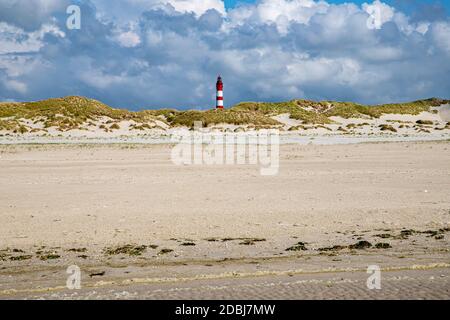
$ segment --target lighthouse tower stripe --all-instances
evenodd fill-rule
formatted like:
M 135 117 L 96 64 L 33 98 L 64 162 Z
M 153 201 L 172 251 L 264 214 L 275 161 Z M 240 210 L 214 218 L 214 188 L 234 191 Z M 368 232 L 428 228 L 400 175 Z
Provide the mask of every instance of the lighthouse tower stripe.
M 223 83 L 221 77 L 219 76 L 217 80 L 216 87 L 216 108 L 221 109 L 223 109 L 224 105 L 223 90 Z

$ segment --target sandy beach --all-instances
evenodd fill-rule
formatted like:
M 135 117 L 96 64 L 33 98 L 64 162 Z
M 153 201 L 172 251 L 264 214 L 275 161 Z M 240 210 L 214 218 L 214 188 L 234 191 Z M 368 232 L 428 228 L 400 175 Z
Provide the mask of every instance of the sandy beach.
M 288 144 L 280 146 L 280 167 L 278 175 L 265 177 L 259 174 L 259 167 L 251 165 L 177 166 L 170 161 L 171 145 L 102 144 L 98 145 L 0 145 L 0 298 L 46 298 L 50 299 L 79 298 L 111 298 L 124 299 L 147 298 L 265 298 L 269 299 L 332 298 L 450 298 L 450 246 L 450 144 L 446 141 L 416 142 L 389 142 L 336 145 L 308 145 Z M 380 265 L 386 290 L 369 291 L 365 284 L 368 265 Z M 66 289 L 67 269 L 71 265 L 78 265 L 82 272 L 82 290 L 74 291 Z M 260 290 L 247 290 L 254 285 Z

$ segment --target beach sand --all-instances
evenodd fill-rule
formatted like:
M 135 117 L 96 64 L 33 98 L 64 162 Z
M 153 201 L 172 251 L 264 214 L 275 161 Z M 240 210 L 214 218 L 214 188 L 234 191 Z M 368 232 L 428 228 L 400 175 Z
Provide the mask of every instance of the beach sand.
M 399 142 L 338 145 L 281 145 L 280 150 L 280 166 L 278 176 L 261 176 L 257 165 L 206 166 L 175 166 L 170 159 L 172 145 L 18 145 L 0 146 L 0 298 L 46 298 L 50 299 L 101 298 L 131 299 L 140 298 L 244 298 L 289 299 L 312 298 L 450 298 L 450 231 L 450 145 L 448 141 L 434 142 Z M 386 290 L 368 290 L 365 284 L 368 265 L 380 265 Z M 66 290 L 67 268 L 70 264 L 79 266 L 82 273 L 82 289 L 77 291 Z M 358 246 L 348 247 L 366 240 L 372 247 Z M 374 247 L 379 243 L 388 243 L 390 248 Z

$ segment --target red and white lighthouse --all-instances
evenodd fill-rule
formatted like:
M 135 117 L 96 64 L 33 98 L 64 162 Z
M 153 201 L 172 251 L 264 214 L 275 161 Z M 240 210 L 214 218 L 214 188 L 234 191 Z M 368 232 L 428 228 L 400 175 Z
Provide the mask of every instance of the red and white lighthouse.
M 223 109 L 224 107 L 223 88 L 223 84 L 221 76 L 219 75 L 217 80 L 216 87 L 216 109 Z

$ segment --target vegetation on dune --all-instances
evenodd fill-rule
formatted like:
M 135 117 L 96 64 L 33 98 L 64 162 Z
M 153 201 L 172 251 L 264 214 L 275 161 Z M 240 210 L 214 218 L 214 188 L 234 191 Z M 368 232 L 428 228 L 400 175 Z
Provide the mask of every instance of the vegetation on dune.
M 380 130 L 382 131 L 386 131 L 397 132 L 397 131 L 393 126 L 385 124 L 380 124 L 382 125 L 379 125 Z
M 384 114 L 406 114 L 417 115 L 425 111 L 431 111 L 430 108 L 444 104 L 449 103 L 450 101 L 434 98 L 424 100 L 420 100 L 407 103 L 387 104 L 371 106 L 348 102 L 323 101 L 318 102 L 307 100 L 294 100 L 286 102 L 269 103 L 259 102 L 243 102 L 234 106 L 231 110 L 238 111 L 252 111 L 261 113 L 267 116 L 274 116 L 285 113 L 289 113 L 292 119 L 300 120 L 308 124 L 329 124 L 334 122 L 328 117 L 335 116 L 339 116 L 345 118 L 359 118 L 363 117 L 374 118 L 378 118 Z
M 251 111 L 261 113 L 266 116 L 274 116 L 286 113 L 290 113 L 290 118 L 303 121 L 304 123 L 317 124 L 328 124 L 333 122 L 321 112 L 328 107 L 326 103 L 303 100 L 293 100 L 286 102 L 269 103 L 257 102 L 245 102 L 235 105 L 231 110 L 240 112 L 247 111 Z
M 167 123 L 169 123 L 173 121 L 173 120 L 177 115 L 181 113 L 182 112 L 174 109 L 159 109 L 157 110 L 145 110 L 138 112 L 141 114 L 145 116 L 146 115 L 157 117 L 161 120 Z
M 326 116 L 339 116 L 345 118 L 352 118 L 369 117 L 378 118 L 384 114 L 406 114 L 417 115 L 425 111 L 431 111 L 429 108 L 439 106 L 450 102 L 450 101 L 434 98 L 424 100 L 420 100 L 407 103 L 387 104 L 371 106 L 358 104 L 349 102 L 329 102 L 332 106 L 329 110 L 325 112 Z
M 95 120 L 101 117 L 108 117 L 118 121 L 129 120 L 133 120 L 137 122 L 145 122 L 155 120 L 156 117 L 146 112 L 134 112 L 126 110 L 114 109 L 98 101 L 82 97 L 70 96 L 70 97 L 50 99 L 36 102 L 12 103 L 0 103 L 0 118 L 6 118 L 11 120 L 27 119 L 31 120 L 35 123 L 41 122 L 45 128 L 56 127 L 63 131 L 80 128 L 85 123 L 91 120 Z M 7 125 L 11 126 L 13 123 L 0 123 L 2 127 Z
M 45 132 L 47 128 L 54 127 L 62 131 L 77 129 L 83 129 L 87 126 L 94 127 L 98 125 L 106 131 L 119 130 L 121 126 L 119 122 L 127 120 L 136 122 L 129 127 L 135 130 L 145 130 L 159 127 L 155 121 L 160 121 L 173 127 L 182 126 L 193 127 L 195 122 L 202 122 L 204 127 L 219 124 L 247 125 L 256 128 L 268 128 L 283 125 L 272 117 L 284 114 L 289 114 L 290 118 L 302 121 L 303 125 L 309 124 L 316 125 L 332 124 L 331 116 L 339 116 L 345 118 L 378 118 L 383 114 L 409 114 L 416 115 L 424 111 L 432 111 L 431 107 L 449 103 L 450 101 L 435 98 L 405 103 L 370 106 L 348 102 L 293 100 L 285 102 L 242 102 L 226 110 L 190 111 L 181 111 L 172 109 L 146 110 L 136 112 L 112 108 L 98 101 L 82 97 L 71 96 L 63 98 L 50 99 L 42 101 L 18 103 L 0 103 L 0 129 L 16 133 L 34 132 L 41 130 Z M 102 117 L 110 118 L 106 123 L 95 124 Z M 302 126 L 296 126 L 296 130 L 308 128 Z M 34 130 L 32 123 L 39 126 Z M 350 129 L 357 126 L 347 125 Z M 388 128 L 383 129 L 393 131 Z
M 28 132 L 28 129 L 19 123 L 19 121 L 15 120 L 4 120 L 0 119 L 0 130 L 10 131 L 14 133 L 23 133 Z
M 178 112 L 173 118 L 170 124 L 174 126 L 182 126 L 193 127 L 195 122 L 202 122 L 203 126 L 205 127 L 216 124 L 226 124 L 245 125 L 249 124 L 258 125 L 267 125 L 271 126 L 282 125 L 279 122 L 258 112 L 252 111 L 239 111 L 231 109 L 232 110 L 220 110 L 198 111 L 192 111 Z

